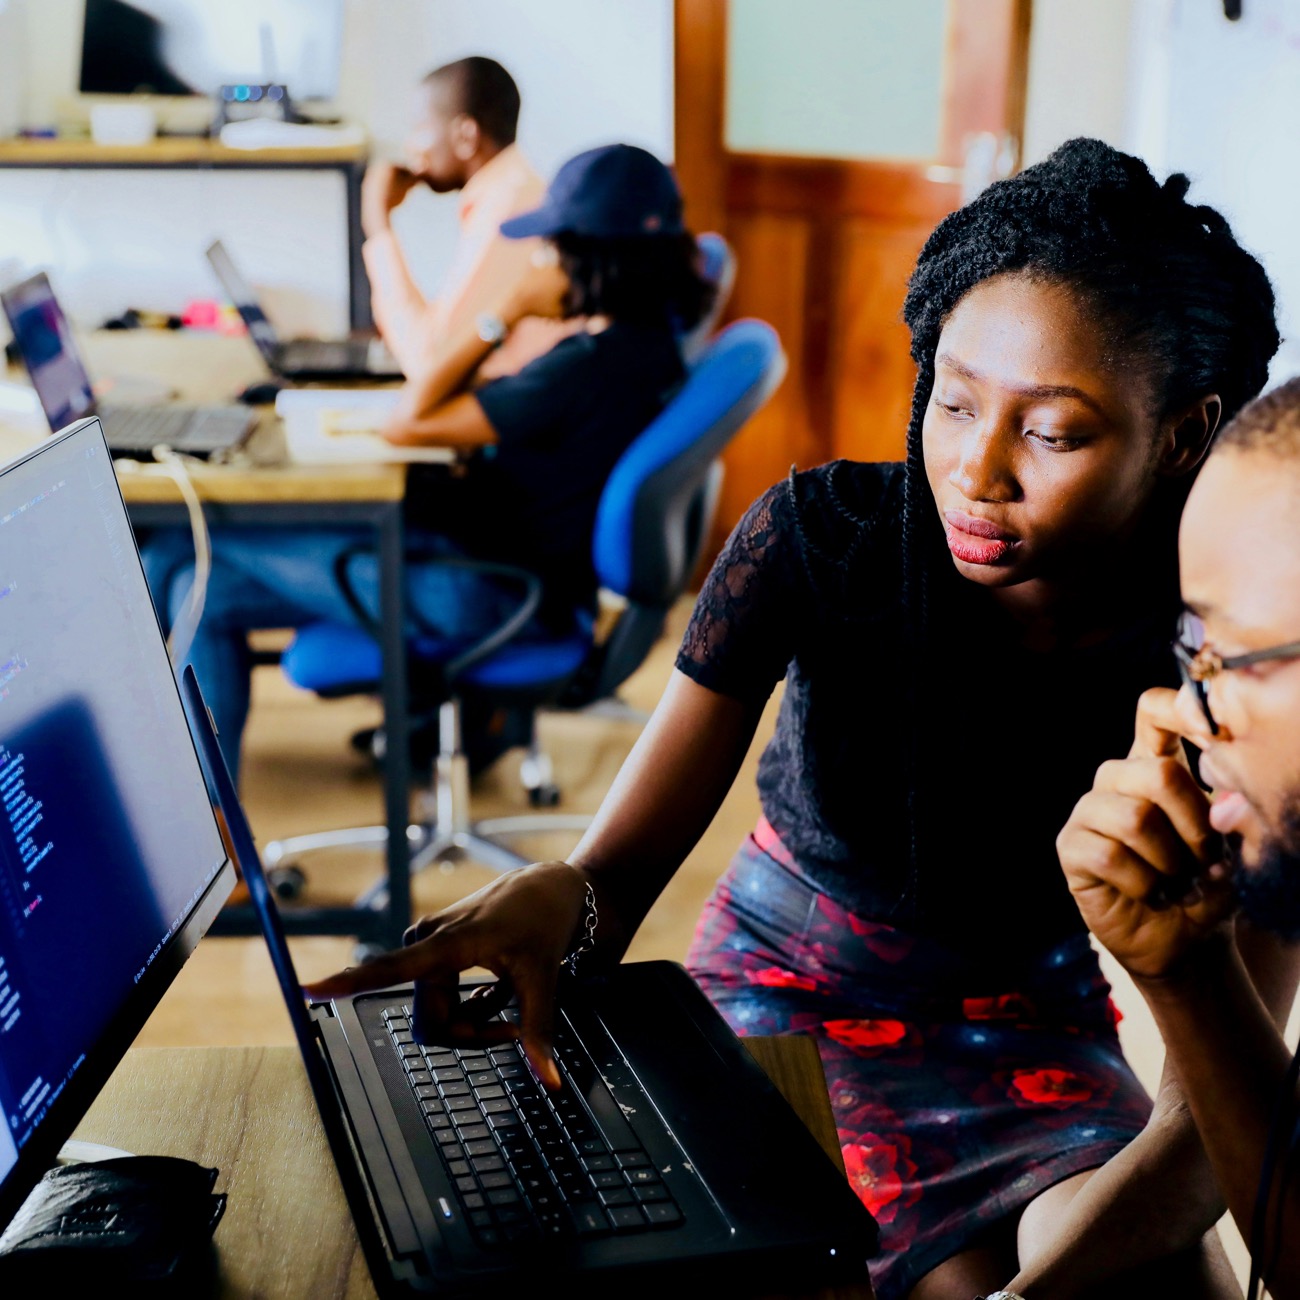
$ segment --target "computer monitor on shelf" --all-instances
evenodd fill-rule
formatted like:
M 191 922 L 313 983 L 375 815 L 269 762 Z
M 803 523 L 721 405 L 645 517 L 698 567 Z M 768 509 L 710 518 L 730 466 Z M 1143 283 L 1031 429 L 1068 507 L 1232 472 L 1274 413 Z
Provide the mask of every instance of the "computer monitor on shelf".
M 343 0 L 130 0 L 86 0 L 79 84 L 81 93 L 98 95 L 147 94 L 174 96 L 216 96 L 223 85 L 275 83 L 286 87 L 294 101 L 332 99 L 337 95 L 344 19 Z

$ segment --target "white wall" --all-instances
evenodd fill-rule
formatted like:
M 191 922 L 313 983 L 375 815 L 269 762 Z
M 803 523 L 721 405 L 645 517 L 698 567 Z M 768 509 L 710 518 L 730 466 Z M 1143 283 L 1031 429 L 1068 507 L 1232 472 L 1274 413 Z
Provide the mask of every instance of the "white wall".
M 1190 197 L 1216 206 L 1231 222 L 1238 239 L 1261 259 L 1275 286 L 1284 343 L 1269 375 L 1274 384 L 1300 372 L 1300 243 L 1296 236 L 1300 194 L 1300 7 L 1292 0 L 1246 0 L 1240 21 L 1226 21 L 1221 5 L 1200 0 L 1145 0 L 1134 33 L 1133 99 L 1130 105 L 1129 140 L 1160 175 L 1183 170 L 1193 181 Z
M 1094 135 L 1144 158 L 1159 178 L 1181 170 L 1193 180 L 1189 198 L 1216 207 L 1228 217 L 1239 240 L 1261 259 L 1275 286 L 1284 343 L 1270 371 L 1272 383 L 1300 372 L 1300 242 L 1294 235 L 1300 200 L 1300 6 L 1293 0 L 1247 0 L 1240 21 L 1228 22 L 1216 0 L 1034 0 L 1026 115 L 1025 161 L 1038 161 L 1071 135 Z
M 216 294 L 201 249 L 215 234 L 224 237 L 252 279 L 265 289 L 270 313 L 289 331 L 338 331 L 346 328 L 346 244 L 341 179 L 327 174 L 32 172 L 0 171 L 0 257 L 50 269 L 72 315 L 88 325 L 131 306 L 175 312 L 192 298 Z M 520 142 L 545 176 L 579 149 L 616 140 L 640 144 L 669 160 L 672 148 L 672 0 L 412 0 L 345 0 L 347 32 L 337 110 L 370 131 L 375 155 L 396 157 L 405 132 L 410 90 L 426 70 L 454 58 L 476 52 L 498 58 L 517 77 L 523 101 Z M 21 12 L 22 118 L 26 126 L 84 124 L 88 105 L 75 93 L 83 0 L 7 0 Z M 411 245 L 416 276 L 432 288 L 448 258 L 455 231 L 456 199 L 421 193 L 402 210 L 398 228 Z M 161 106 L 178 123 L 205 117 L 181 100 Z
M 1039 161 L 1065 140 L 1081 135 L 1095 136 L 1121 148 L 1124 144 L 1128 95 L 1130 32 L 1135 0 L 1033 0 L 1031 25 L 1023 160 L 1027 164 Z
M 669 162 L 673 155 L 672 0 L 392 0 L 349 0 L 353 20 L 343 70 L 343 111 L 367 123 L 378 155 L 397 158 L 406 129 L 410 88 L 432 67 L 473 53 L 497 58 L 518 82 L 522 99 L 519 144 L 546 178 L 568 157 L 594 145 L 620 141 L 643 146 Z M 412 267 L 423 283 L 434 284 L 454 237 L 455 201 L 421 192 L 399 210 L 396 228 L 414 254 Z

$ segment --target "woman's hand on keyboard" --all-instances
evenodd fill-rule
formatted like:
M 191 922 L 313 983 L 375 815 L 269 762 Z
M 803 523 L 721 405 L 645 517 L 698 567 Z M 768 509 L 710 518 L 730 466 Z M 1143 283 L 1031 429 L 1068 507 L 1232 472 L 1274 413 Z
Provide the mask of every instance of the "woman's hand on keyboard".
M 466 898 L 415 923 L 404 935 L 404 947 L 306 986 L 307 995 L 318 1000 L 349 995 L 414 981 L 414 1030 L 421 1041 L 478 1047 L 519 1037 L 535 1074 L 546 1087 L 559 1088 L 560 1078 L 553 1053 L 556 988 L 562 962 L 578 938 L 585 911 L 587 876 L 565 862 L 546 862 L 507 873 Z M 497 975 L 497 984 L 481 985 L 468 996 L 462 996 L 460 972 L 479 966 Z M 519 1028 L 493 1017 L 513 995 L 518 1000 Z

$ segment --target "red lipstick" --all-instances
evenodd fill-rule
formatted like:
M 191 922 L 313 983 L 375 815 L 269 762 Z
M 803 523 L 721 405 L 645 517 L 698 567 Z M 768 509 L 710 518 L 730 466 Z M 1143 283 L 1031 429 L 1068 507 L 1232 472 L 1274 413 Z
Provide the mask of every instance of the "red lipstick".
M 964 562 L 979 565 L 993 565 L 1001 561 L 1021 539 L 989 522 L 955 510 L 945 511 L 947 545 L 954 557 Z

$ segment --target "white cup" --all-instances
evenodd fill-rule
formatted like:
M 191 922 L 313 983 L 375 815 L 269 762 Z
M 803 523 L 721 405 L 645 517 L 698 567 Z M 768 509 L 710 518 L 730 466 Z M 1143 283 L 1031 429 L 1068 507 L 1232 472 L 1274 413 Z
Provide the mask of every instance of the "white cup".
M 155 137 L 157 128 L 156 112 L 151 105 L 132 102 L 94 104 L 90 111 L 91 134 L 94 141 L 101 145 L 141 145 L 147 143 Z

